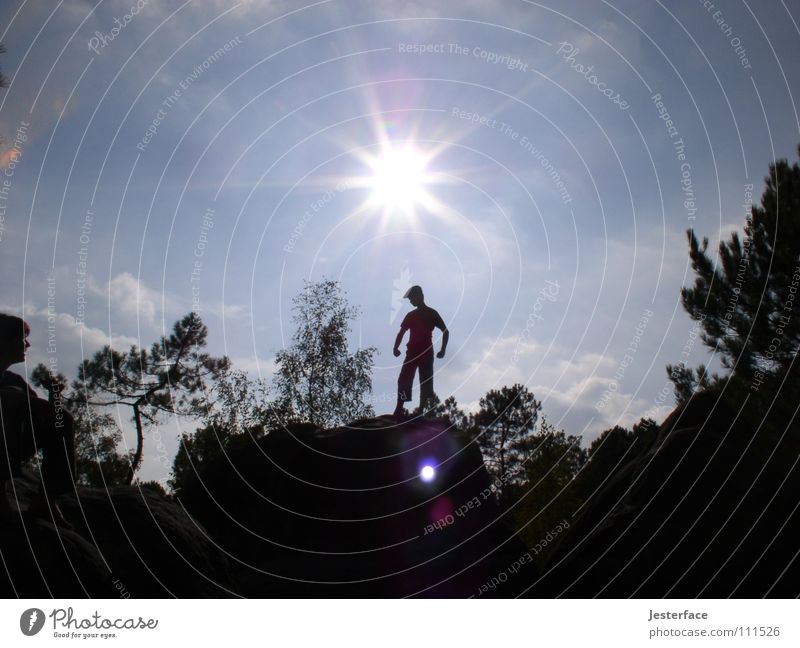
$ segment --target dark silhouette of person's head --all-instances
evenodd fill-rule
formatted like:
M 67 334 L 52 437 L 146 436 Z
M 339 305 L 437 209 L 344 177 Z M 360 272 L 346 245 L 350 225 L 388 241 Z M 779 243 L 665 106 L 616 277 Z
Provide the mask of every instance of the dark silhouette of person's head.
M 5 371 L 10 365 L 25 361 L 25 353 L 30 345 L 27 338 L 30 333 L 30 327 L 24 320 L 19 317 L 7 314 L 0 314 L 0 371 Z
M 424 304 L 424 295 L 422 289 L 419 285 L 414 285 L 405 293 L 404 297 L 408 299 L 414 307 L 419 307 Z
M 41 451 L 42 455 L 40 474 L 42 482 L 37 494 L 32 497 L 27 513 L 35 517 L 40 518 L 66 529 L 73 528 L 61 513 L 55 498 L 74 489 L 75 470 L 74 421 L 71 415 L 61 406 L 40 398 L 20 375 L 6 371 L 11 365 L 25 361 L 26 350 L 31 346 L 27 339 L 31 329 L 26 321 L 16 316 L 0 313 L 0 384 L 3 425 L 0 431 L 0 514 L 12 512 L 5 490 L 5 483 L 19 472 L 22 463 Z

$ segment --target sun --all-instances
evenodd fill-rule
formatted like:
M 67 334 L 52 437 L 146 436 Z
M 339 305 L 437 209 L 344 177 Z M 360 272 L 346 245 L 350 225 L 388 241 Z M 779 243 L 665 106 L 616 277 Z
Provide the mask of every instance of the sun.
M 377 205 L 392 207 L 413 204 L 422 198 L 426 181 L 425 172 L 426 162 L 425 158 L 411 147 L 407 146 L 400 149 L 391 149 L 386 151 L 373 162 L 373 174 L 371 182 L 372 192 L 371 201 Z
M 382 228 L 398 224 L 416 224 L 419 216 L 446 217 L 450 210 L 433 193 L 435 186 L 453 182 L 448 175 L 433 169 L 434 162 L 444 149 L 442 142 L 432 142 L 439 145 L 427 149 L 416 146 L 417 142 L 411 139 L 399 140 L 381 136 L 378 143 L 363 147 L 353 147 L 350 152 L 362 166 L 362 173 L 345 178 L 348 188 L 362 190 L 365 194 L 364 198 L 353 211 L 351 215 L 367 216 L 364 222 L 375 222 L 375 215 Z
M 430 202 L 430 197 L 425 186 L 431 182 L 432 177 L 428 170 L 428 157 L 410 145 L 395 147 L 390 145 L 385 147 L 379 155 L 366 161 L 371 171 L 365 184 L 372 190 L 368 202 L 371 207 L 381 208 L 386 212 L 393 212 L 397 211 L 409 213 L 416 207 Z

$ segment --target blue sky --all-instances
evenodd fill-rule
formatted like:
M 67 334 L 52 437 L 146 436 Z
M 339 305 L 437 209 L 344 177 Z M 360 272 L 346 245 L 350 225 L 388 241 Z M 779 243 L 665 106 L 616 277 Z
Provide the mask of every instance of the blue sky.
M 148 2 L 67 0 L 61 3 L 5 2 L 0 10 L 6 53 L 0 62 L 12 85 L 0 95 L 4 198 L 0 196 L 3 311 L 23 312 L 34 328 L 28 366 L 52 358 L 70 376 L 80 360 L 106 342 L 149 344 L 195 303 L 210 328 L 210 349 L 254 374 L 271 375 L 272 360 L 291 335 L 290 302 L 306 279 L 339 278 L 351 302 L 363 308 L 351 343 L 379 347 L 373 382 L 378 413 L 392 410 L 398 363 L 390 350 L 406 305 L 397 299 L 407 285 L 419 283 L 452 332 L 448 356 L 436 364 L 435 391 L 472 408 L 488 389 L 519 381 L 533 389 L 550 421 L 589 441 L 602 429 L 647 415 L 661 419 L 673 403 L 664 368 L 667 363 L 715 361 L 697 340 L 679 302 L 679 288 L 690 281 L 685 231 L 690 226 L 715 242 L 743 224 L 748 183 L 757 202 L 770 160 L 794 156 L 800 135 L 796 101 L 800 10 L 790 2 L 705 2 L 405 2 Z M 413 212 L 370 202 L 371 159 L 379 159 L 387 147 L 412 147 L 427 163 L 426 199 Z M 145 478 L 165 479 L 182 422 L 172 420 L 159 431 L 165 447 L 146 444 Z M 48 313 L 56 324 L 57 352 L 46 353 Z

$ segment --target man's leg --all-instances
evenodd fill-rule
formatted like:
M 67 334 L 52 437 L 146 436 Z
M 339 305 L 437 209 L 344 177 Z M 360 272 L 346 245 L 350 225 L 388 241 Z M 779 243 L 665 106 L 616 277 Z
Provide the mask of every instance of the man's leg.
M 411 354 L 407 353 L 398 378 L 398 392 L 397 405 L 394 414 L 399 415 L 403 414 L 404 410 L 404 403 L 412 400 L 413 380 L 417 369 L 416 360 Z
M 423 411 L 428 406 L 428 402 L 434 398 L 433 381 L 434 359 L 433 350 L 424 354 L 419 360 L 420 390 L 420 406 Z

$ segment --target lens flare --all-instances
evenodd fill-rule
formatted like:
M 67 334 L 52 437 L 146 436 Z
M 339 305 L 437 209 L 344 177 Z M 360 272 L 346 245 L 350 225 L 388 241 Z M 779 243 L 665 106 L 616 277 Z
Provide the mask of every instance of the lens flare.
M 426 482 L 430 482 L 434 479 L 435 475 L 435 469 L 429 465 L 424 465 L 420 471 L 420 478 Z

